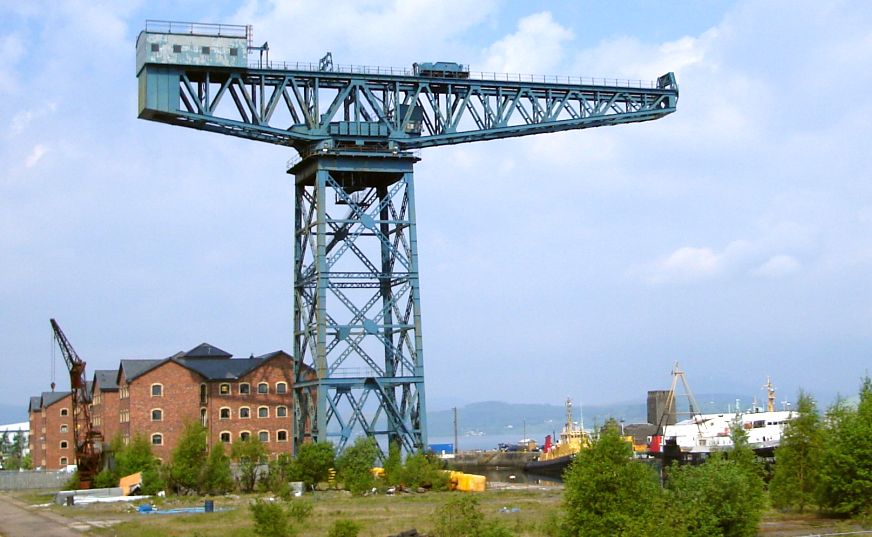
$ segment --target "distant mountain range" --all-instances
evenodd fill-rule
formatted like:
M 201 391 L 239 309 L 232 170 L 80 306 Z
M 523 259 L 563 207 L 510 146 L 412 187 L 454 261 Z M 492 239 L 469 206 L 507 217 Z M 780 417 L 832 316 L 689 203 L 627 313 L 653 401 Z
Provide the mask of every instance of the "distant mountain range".
M 565 406 L 545 404 L 524 404 L 490 401 L 467 404 L 458 408 L 458 434 L 462 436 L 469 435 L 499 435 L 516 434 L 520 440 L 526 429 L 526 436 L 536 438 L 549 434 L 559 433 L 566 420 Z M 638 402 L 633 401 L 603 405 L 586 405 L 581 408 L 581 414 L 585 428 L 591 428 L 613 418 L 627 424 L 647 422 L 647 407 L 645 401 Z M 728 407 L 734 408 L 737 398 L 743 408 L 751 407 L 752 397 L 730 394 L 699 394 L 696 398 L 704 413 L 727 411 Z M 428 434 L 432 436 L 453 436 L 453 410 L 440 410 L 428 413 Z M 573 410 L 573 420 L 579 422 L 579 409 L 577 403 Z M 679 412 L 684 403 L 679 400 Z

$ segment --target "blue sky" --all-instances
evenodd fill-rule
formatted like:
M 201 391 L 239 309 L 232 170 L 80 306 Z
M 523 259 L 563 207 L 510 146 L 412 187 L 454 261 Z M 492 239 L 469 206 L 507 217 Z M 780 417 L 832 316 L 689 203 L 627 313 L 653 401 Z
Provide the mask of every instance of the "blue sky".
M 331 2 L 330 14 L 313 2 L 41 2 L 0 2 L 0 263 L 0 358 L 4 366 L 0 403 L 25 405 L 26 397 L 48 388 L 53 350 L 48 318 L 55 316 L 91 369 L 115 367 L 119 359 L 164 357 L 207 341 L 240 356 L 291 348 L 292 189 L 283 167 L 291 150 L 136 119 L 135 38 L 148 18 L 254 24 L 255 41 L 269 40 L 272 59 L 314 61 L 330 50 L 336 63 L 407 66 L 416 61 L 445 60 L 470 63 L 474 70 L 646 79 L 675 70 L 681 89 L 678 113 L 655 122 L 425 150 L 416 174 L 427 392 L 432 406 L 489 399 L 560 404 L 567 395 L 589 404 L 641 399 L 648 389 L 668 387 L 672 361 L 681 360 L 695 391 L 758 394 L 767 374 L 786 398 L 802 386 L 827 401 L 836 393 L 853 394 L 872 361 L 872 191 L 869 143 L 872 103 L 866 96 L 872 80 L 872 6 L 865 2 L 626 2 L 617 10 L 609 2 L 480 2 L 471 11 L 463 1 Z

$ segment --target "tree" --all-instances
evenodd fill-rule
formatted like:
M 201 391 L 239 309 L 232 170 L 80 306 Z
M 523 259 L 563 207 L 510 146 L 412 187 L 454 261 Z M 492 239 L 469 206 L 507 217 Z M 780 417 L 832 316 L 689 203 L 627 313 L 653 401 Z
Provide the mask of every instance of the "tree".
M 266 449 L 261 441 L 255 437 L 250 437 L 247 439 L 240 439 L 233 442 L 231 450 L 231 456 L 237 464 L 239 476 L 240 489 L 244 492 L 250 492 L 254 490 L 258 475 L 258 468 L 263 462 L 266 457 L 267 453 Z
M 202 489 L 202 481 L 207 459 L 207 436 L 206 429 L 200 424 L 196 422 L 190 422 L 186 425 L 177 445 L 173 450 L 168 474 L 172 488 L 178 493 L 196 492 L 200 493 Z
M 820 507 L 833 513 L 851 516 L 872 514 L 872 428 L 872 380 L 867 375 L 862 382 L 857 409 L 849 409 L 843 402 L 839 402 L 828 411 L 823 438 L 824 447 L 822 452 L 819 476 L 818 502 Z
M 136 435 L 127 445 L 116 451 L 115 455 L 116 465 L 116 479 L 138 472 L 142 472 L 142 484 L 141 493 L 146 494 L 155 494 L 166 486 L 160 474 L 160 463 L 151 450 L 151 444 L 144 435 Z
M 336 465 L 339 478 L 347 489 L 355 495 L 361 495 L 373 488 L 375 481 L 371 470 L 379 453 L 378 447 L 374 439 L 362 435 L 336 459 Z
M 310 488 L 319 483 L 328 480 L 329 470 L 335 466 L 335 455 L 333 443 L 328 442 L 311 442 L 301 445 L 295 459 L 295 477 L 304 482 L 305 486 Z
M 650 467 L 632 459 L 632 447 L 621 438 L 619 428 L 612 425 L 605 427 L 591 447 L 580 452 L 564 474 L 564 515 L 561 526 L 562 534 L 568 536 L 605 536 L 624 535 L 628 536 L 670 534 L 665 528 L 658 528 L 657 524 L 664 524 L 662 494 L 657 474 Z
M 668 482 L 671 502 L 678 525 L 685 529 L 689 537 L 735 537 L 754 536 L 763 510 L 763 483 L 759 476 L 748 468 L 740 458 L 729 459 L 717 453 L 700 466 L 674 466 L 670 468 Z
M 230 467 L 230 461 L 225 452 L 223 443 L 220 443 L 213 446 L 210 451 L 203 473 L 202 479 L 201 492 L 213 495 L 225 494 L 233 489 L 234 483 L 232 473 Z
M 822 436 L 821 421 L 815 403 L 810 395 L 801 390 L 799 394 L 797 406 L 798 416 L 788 422 L 779 446 L 774 453 L 776 461 L 774 475 L 769 486 L 771 500 L 774 506 L 783 509 L 795 509 L 802 513 L 807 506 L 814 503 L 819 484 L 818 473 L 822 449 Z

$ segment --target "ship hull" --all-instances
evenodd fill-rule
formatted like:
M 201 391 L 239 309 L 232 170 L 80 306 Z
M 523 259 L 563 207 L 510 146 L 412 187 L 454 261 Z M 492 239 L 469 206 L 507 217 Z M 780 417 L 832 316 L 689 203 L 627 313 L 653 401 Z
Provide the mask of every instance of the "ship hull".
M 555 476 L 560 477 L 572 462 L 575 455 L 574 454 L 543 461 L 538 460 L 529 462 L 524 465 L 524 471 L 530 473 Z

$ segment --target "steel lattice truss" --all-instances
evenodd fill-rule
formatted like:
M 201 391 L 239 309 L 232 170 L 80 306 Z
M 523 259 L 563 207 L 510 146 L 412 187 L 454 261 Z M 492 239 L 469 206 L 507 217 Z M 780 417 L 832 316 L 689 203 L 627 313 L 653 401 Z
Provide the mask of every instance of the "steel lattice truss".
M 411 149 L 656 119 L 675 111 L 678 92 L 673 75 L 664 75 L 653 88 L 456 79 L 431 79 L 411 76 L 269 69 L 233 70 L 189 66 L 165 67 L 147 67 L 149 76 L 167 78 L 159 85 L 177 93 L 162 105 L 150 104 L 140 112 L 140 117 L 267 142 L 304 148 L 328 140 L 338 144 L 360 142 L 385 144 L 391 142 L 399 148 Z
M 308 160 L 296 173 L 295 306 L 295 351 L 296 359 L 295 402 L 296 422 L 311 424 L 297 429 L 295 441 L 334 439 L 341 450 L 355 430 L 397 442 L 410 453 L 425 444 L 426 435 L 421 418 L 424 408 L 418 279 L 412 187 L 412 164 L 416 159 L 407 155 L 385 155 L 364 166 L 370 172 L 355 174 L 347 170 L 361 166 L 360 157 L 327 155 Z M 375 167 L 386 168 L 376 172 L 370 171 Z
M 652 120 L 676 111 L 679 89 L 672 73 L 661 76 L 654 84 L 582 83 L 578 80 L 488 80 L 466 72 L 417 74 L 403 69 L 357 68 L 333 71 L 329 60 L 318 64 L 265 64 L 270 68 L 250 67 L 240 50 L 251 50 L 251 27 L 160 22 L 142 32 L 136 42 L 140 118 L 296 148 L 300 158 L 289 170 L 295 177 L 294 351 L 296 360 L 294 399 L 294 445 L 310 440 L 336 439 L 340 450 L 356 431 L 398 442 L 407 452 L 426 447 L 426 424 L 412 169 L 417 158 L 408 151 L 420 148 Z

